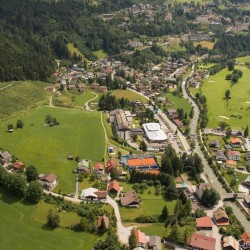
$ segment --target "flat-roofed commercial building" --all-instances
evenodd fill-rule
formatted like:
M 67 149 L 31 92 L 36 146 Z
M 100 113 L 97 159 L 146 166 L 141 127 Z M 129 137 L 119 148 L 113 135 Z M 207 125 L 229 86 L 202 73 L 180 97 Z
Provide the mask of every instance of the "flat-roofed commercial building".
M 159 143 L 167 141 L 167 139 L 168 139 L 166 134 L 161 128 L 160 124 L 158 123 L 146 123 L 142 125 L 145 132 L 146 136 L 150 143 L 151 142 L 155 142 Z

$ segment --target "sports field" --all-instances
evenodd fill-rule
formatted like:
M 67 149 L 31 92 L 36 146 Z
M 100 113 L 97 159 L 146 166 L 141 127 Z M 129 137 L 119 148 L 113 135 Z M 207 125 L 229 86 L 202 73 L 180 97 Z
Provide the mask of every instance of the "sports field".
M 237 67 L 243 71 L 243 76 L 236 84 L 232 85 L 230 81 L 225 80 L 226 75 L 230 73 L 226 68 L 215 75 L 214 75 L 204 80 L 204 83 L 201 89 L 202 93 L 207 97 L 209 123 L 207 127 L 217 127 L 219 122 L 223 121 L 227 123 L 236 129 L 241 129 L 247 125 L 250 125 L 250 87 L 249 83 L 250 75 L 250 69 L 243 66 L 239 66 Z M 231 93 L 231 97 L 228 101 L 224 98 L 225 96 L 225 92 L 228 88 Z
M 6 132 L 7 124 L 11 123 L 15 125 L 17 119 L 11 119 L 3 122 L 0 126 L 1 147 L 8 150 L 27 165 L 31 164 L 37 167 L 40 173 L 46 173 L 51 172 L 57 175 L 59 179 L 59 183 L 56 188 L 56 192 L 60 190 L 64 193 L 70 193 L 74 191 L 75 187 L 75 176 L 71 171 L 76 168 L 77 163 L 74 161 L 68 161 L 67 156 L 69 154 L 94 161 L 101 161 L 105 153 L 104 132 L 100 120 L 100 113 L 94 112 L 86 112 L 74 110 L 44 107 L 40 107 L 27 113 L 24 117 L 20 117 L 24 123 L 24 129 L 15 129 L 13 133 Z M 43 126 L 46 114 L 50 114 L 56 117 L 60 124 L 59 126 L 47 127 Z
M 45 224 L 46 222 L 46 217 L 48 210 L 51 206 L 47 204 L 28 205 L 19 201 L 15 198 L 0 191 L 0 219 L 1 223 L 0 232 L 0 238 L 1 242 L 0 245 L 2 250 L 13 249 L 23 250 L 44 249 L 48 250 L 74 249 L 84 249 L 88 250 L 92 249 L 94 243 L 99 237 L 93 234 L 82 232 L 77 233 L 72 230 L 59 228 L 52 230 L 47 228 Z M 66 225 L 77 222 L 78 220 L 77 216 L 73 218 L 65 212 L 60 213 L 62 223 L 66 223 Z M 41 213 L 40 209 L 44 210 L 42 215 Z

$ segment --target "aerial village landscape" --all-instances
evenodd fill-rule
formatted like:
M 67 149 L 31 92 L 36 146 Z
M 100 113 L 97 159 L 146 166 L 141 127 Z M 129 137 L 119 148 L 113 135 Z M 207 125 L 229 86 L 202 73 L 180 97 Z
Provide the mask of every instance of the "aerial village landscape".
M 213 1 L 138 2 L 110 3 L 114 8 L 105 9 L 105 0 L 101 9 L 94 3 L 86 7 L 90 13 L 89 26 L 114 29 L 119 36 L 129 35 L 120 40 L 113 34 L 97 38 L 96 32 L 84 48 L 81 43 L 73 21 L 70 26 L 75 33 L 66 32 L 68 19 L 57 35 L 61 38 L 52 42 L 54 52 L 53 67 L 45 81 L 38 69 L 24 77 L 19 69 L 12 68 L 13 77 L 7 76 L 6 64 L 0 64 L 0 97 L 2 101 L 0 113 L 0 207 L 2 224 L 0 249 L 114 249 L 153 250 L 170 249 L 231 250 L 250 249 L 250 138 L 249 134 L 250 74 L 250 8 L 249 1 Z M 89 23 L 77 12 L 78 0 L 74 5 L 65 0 L 51 3 L 50 7 L 59 5 L 68 15 L 77 16 L 77 22 Z M 59 21 L 55 18 L 44 24 L 44 36 L 52 39 L 49 26 Z M 8 16 L 9 6 L 1 6 L 4 15 Z M 20 20 L 20 27 L 27 24 L 24 15 Z M 45 11 L 48 3 L 41 2 L 41 6 Z M 33 32 L 40 27 L 34 25 Z M 38 45 L 35 49 L 43 51 Z

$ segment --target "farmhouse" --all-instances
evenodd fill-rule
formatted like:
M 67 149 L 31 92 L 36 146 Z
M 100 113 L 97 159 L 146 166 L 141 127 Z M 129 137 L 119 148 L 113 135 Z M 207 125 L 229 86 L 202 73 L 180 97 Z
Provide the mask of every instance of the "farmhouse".
M 111 193 L 116 193 L 114 194 L 118 193 L 119 189 L 120 191 L 120 186 L 118 181 L 114 180 L 110 182 L 108 187 L 108 191 Z
M 167 141 L 167 136 L 163 130 L 161 128 L 159 124 L 160 123 L 145 123 L 147 124 L 143 124 L 143 128 L 145 132 L 146 136 L 150 143 L 151 142 L 155 142 L 159 143 Z
M 230 169 L 235 169 L 237 164 L 237 162 L 233 160 L 227 160 L 225 166 L 225 168 Z
M 78 161 L 77 171 L 78 173 L 89 172 L 90 172 L 89 167 L 89 161 L 83 159 L 83 161 L 82 159 L 79 163 Z
M 229 160 L 233 160 L 238 161 L 240 160 L 241 155 L 239 151 L 233 151 L 229 150 L 228 152 L 227 150 L 227 156 Z
M 101 215 L 98 219 L 97 225 L 97 229 L 99 229 L 101 227 L 102 223 L 103 220 L 106 229 L 110 228 L 109 227 L 109 218 L 105 215 L 102 216 Z
M 207 236 L 195 233 L 191 236 L 191 237 L 188 243 L 188 244 L 192 249 L 209 250 L 213 250 L 217 249 L 215 247 L 216 243 L 216 239 L 211 237 L 207 237 Z
M 212 230 L 213 225 L 212 220 L 209 216 L 204 216 L 206 217 L 197 218 L 196 221 L 196 226 L 197 230 Z
M 231 140 L 230 138 L 230 143 L 232 147 L 236 148 L 240 148 L 243 143 L 241 139 L 237 138 L 232 138 Z
M 129 155 L 127 156 L 123 156 L 122 159 L 123 162 L 126 167 L 131 171 L 131 170 L 146 171 L 155 170 L 159 169 L 159 167 L 155 156 L 153 155 Z
M 148 249 L 151 250 L 151 249 L 154 250 L 160 250 L 162 249 L 161 242 L 161 237 L 157 236 L 149 236 Z
M 102 163 L 95 163 L 94 168 L 94 172 L 99 175 L 105 174 L 104 173 L 104 164 Z
M 25 164 L 21 162 L 16 162 L 12 164 L 13 169 L 16 171 L 21 171 L 25 168 Z
M 113 125 L 118 136 L 124 140 L 126 140 L 130 139 L 130 126 L 132 123 L 132 116 L 130 111 L 124 111 L 120 109 L 118 109 L 111 111 L 109 114 L 109 122 Z
M 240 235 L 240 246 L 244 249 L 249 249 L 250 245 L 250 232 L 246 232 Z
M 121 205 L 127 207 L 137 207 L 139 204 L 139 200 L 136 193 L 131 191 L 127 191 L 129 192 L 124 193 L 122 197 L 120 199 Z
M 135 230 L 134 232 L 136 237 L 136 247 L 139 247 L 146 248 L 146 242 L 147 244 L 146 239 L 145 233 L 144 233 L 139 230 Z
M 92 188 L 83 189 L 81 193 L 80 197 L 82 200 L 95 201 L 104 201 L 102 202 L 106 201 L 107 196 L 107 192 L 106 190 L 100 191 L 98 189 L 94 188 L 90 187 Z
M 0 154 L 0 159 L 4 161 L 5 162 L 10 162 L 12 157 L 12 155 L 7 151 L 2 151 Z
M 46 175 L 44 174 L 40 174 L 39 176 L 39 180 L 42 186 L 47 189 L 49 190 L 55 187 L 57 183 L 57 176 L 52 173 L 50 173 Z
M 239 243 L 234 237 L 230 236 L 225 236 L 223 239 L 223 250 L 237 250 L 241 249 L 239 247 Z
M 110 159 L 107 163 L 107 171 L 109 171 L 113 168 L 116 168 L 117 166 L 116 162 L 112 159 Z
M 217 225 L 220 226 L 224 226 L 229 225 L 229 218 L 225 210 L 223 209 L 225 208 L 220 207 L 222 208 L 219 208 L 213 212 L 213 216 Z

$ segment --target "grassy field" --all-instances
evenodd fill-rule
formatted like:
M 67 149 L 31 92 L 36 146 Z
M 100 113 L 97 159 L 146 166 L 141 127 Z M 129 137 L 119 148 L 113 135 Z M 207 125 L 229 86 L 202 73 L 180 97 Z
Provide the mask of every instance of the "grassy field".
M 243 63 L 249 62 L 250 64 L 250 56 L 245 56 L 247 57 L 241 57 L 236 59 L 236 62 Z
M 73 43 L 68 43 L 67 46 L 68 49 L 71 54 L 76 53 L 78 57 L 79 56 L 80 56 L 84 59 L 85 58 L 83 54 L 80 52 L 78 48 L 74 47 Z
M 166 228 L 164 227 L 164 223 L 155 223 L 153 224 L 140 224 L 136 225 L 139 230 L 143 232 L 147 235 L 156 235 L 161 237 L 165 237 L 169 235 L 170 231 L 170 228 Z
M 250 87 L 249 83 L 250 75 L 250 69 L 243 67 L 237 67 L 243 71 L 243 77 L 236 84 L 232 85 L 230 81 L 225 80 L 226 75 L 230 73 L 226 68 L 215 75 L 214 75 L 204 80 L 204 83 L 201 89 L 203 94 L 207 97 L 208 112 L 209 122 L 207 127 L 217 127 L 220 121 L 224 121 L 236 129 L 241 129 L 247 125 L 250 125 L 250 102 L 250 95 Z M 231 93 L 231 99 L 228 101 L 224 100 L 225 92 L 228 88 Z M 241 115 L 241 118 L 230 117 L 232 115 Z M 227 117 L 227 118 L 220 117 L 222 116 Z
M 182 98 L 178 97 L 180 96 L 176 96 L 171 93 L 168 93 L 164 94 L 165 98 L 166 96 L 168 100 L 174 103 L 174 105 L 169 108 L 174 109 L 182 108 L 183 109 L 185 113 L 189 114 L 191 110 L 191 106 L 189 102 L 186 99 Z
M 97 50 L 99 51 L 94 51 L 93 54 L 99 58 L 97 59 L 101 59 L 107 57 L 107 54 L 102 50 Z
M 195 47 L 196 46 L 200 44 L 203 48 L 207 48 L 211 50 L 213 49 L 215 42 L 203 41 L 199 42 L 194 42 Z
M 5 87 L 6 86 L 13 83 L 13 86 L 12 86 L 0 91 L 0 98 L 1 102 L 0 109 L 0 119 L 6 119 L 7 117 L 16 115 L 21 112 L 29 109 L 35 107 L 43 102 L 48 103 L 49 93 L 42 89 L 49 84 L 41 82 L 37 82 L 25 81 L 23 82 L 15 82 L 1 83 L 0 87 L 1 86 Z
M 51 206 L 47 204 L 28 205 L 20 202 L 11 196 L 0 192 L 0 216 L 1 226 L 0 230 L 1 240 L 1 249 L 5 250 L 10 249 L 26 250 L 41 249 L 51 250 L 72 249 L 92 249 L 94 243 L 99 237 L 93 234 L 85 233 L 86 232 L 77 233 L 71 230 L 60 228 L 53 230 L 49 229 L 44 225 L 46 221 L 46 217 L 48 210 Z M 72 215 L 64 212 L 59 215 L 60 216 L 62 223 L 66 225 L 69 224 L 69 221 L 73 223 L 79 220 L 76 217 L 72 218 Z M 44 213 L 46 214 L 44 218 Z
M 66 193 L 70 193 L 74 191 L 75 185 L 74 183 L 75 177 L 71 170 L 76 169 L 76 161 L 67 161 L 67 155 L 70 154 L 94 161 L 98 161 L 102 160 L 104 153 L 104 132 L 100 122 L 100 114 L 92 112 L 90 113 L 78 111 L 45 107 L 41 107 L 31 111 L 21 118 L 25 124 L 23 129 L 17 129 L 12 133 L 7 133 L 6 128 L 9 123 L 15 124 L 16 120 L 12 119 L 4 122 L 0 125 L 1 147 L 8 150 L 27 165 L 31 164 L 37 167 L 40 173 L 46 173 L 51 172 L 56 174 L 59 179 L 59 183 L 55 191 L 61 190 Z M 45 116 L 48 114 L 55 116 L 60 123 L 60 126 L 48 127 L 43 127 Z
M 147 103 L 147 99 L 144 97 L 128 89 L 126 90 L 117 89 L 119 90 L 114 90 L 110 92 L 114 95 L 119 99 L 123 97 L 128 99 L 131 100 L 139 100 L 143 103 Z

